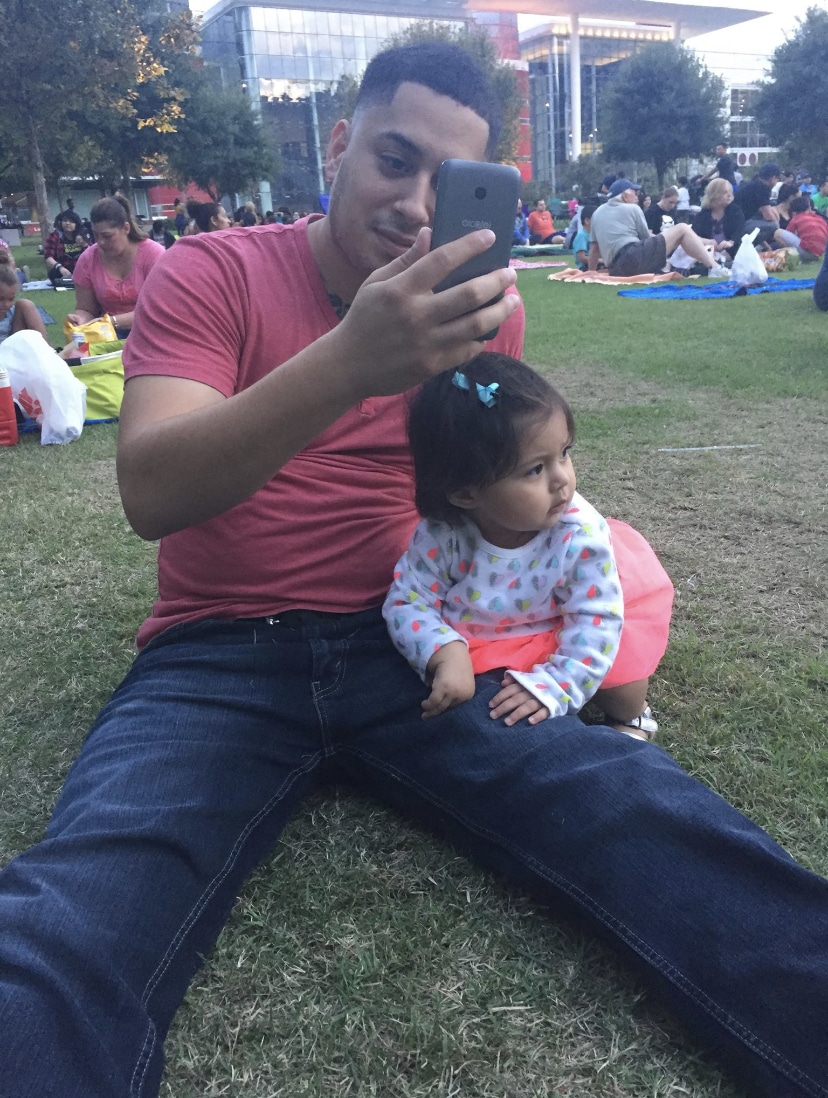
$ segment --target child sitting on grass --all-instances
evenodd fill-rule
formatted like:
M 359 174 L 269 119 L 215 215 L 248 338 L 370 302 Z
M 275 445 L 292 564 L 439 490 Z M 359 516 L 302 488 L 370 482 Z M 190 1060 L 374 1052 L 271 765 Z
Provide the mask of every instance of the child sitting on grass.
M 582 208 L 580 219 L 580 228 L 573 239 L 572 248 L 577 267 L 582 271 L 586 271 L 588 267 L 588 259 L 590 247 L 590 230 L 592 217 L 595 211 L 594 205 Z
M 417 508 L 423 517 L 395 571 L 395 577 L 383 610 L 392 641 L 429 686 L 422 716 L 429 718 L 474 696 L 476 675 L 495 671 L 501 688 L 490 701 L 491 716 L 510 726 L 525 718 L 533 725 L 551 716 L 578 712 L 594 694 L 614 727 L 638 738 L 651 739 L 658 727 L 647 704 L 648 681 L 667 645 L 673 586 L 644 537 L 622 522 L 606 521 L 577 491 L 571 456 L 575 425 L 568 404 L 552 386 L 523 363 L 501 354 L 482 353 L 460 370 L 428 380 L 413 401 L 408 432 L 414 461 Z
M 48 343 L 45 325 L 35 305 L 30 301 L 17 298 L 20 287 L 20 282 L 16 272 L 14 260 L 9 250 L 0 248 L 0 343 L 10 335 L 23 330 L 33 330 L 39 332 Z

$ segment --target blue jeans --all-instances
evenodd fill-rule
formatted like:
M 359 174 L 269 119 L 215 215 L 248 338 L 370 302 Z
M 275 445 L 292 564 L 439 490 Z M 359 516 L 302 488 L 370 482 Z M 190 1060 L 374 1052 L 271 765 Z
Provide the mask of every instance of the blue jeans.
M 0 1092 L 3 1098 L 94 1098 L 157 1094 L 166 1031 L 190 980 L 221 930 L 245 878 L 268 853 L 303 796 L 322 780 L 344 780 L 439 834 L 577 924 L 614 944 L 752 1097 L 828 1096 L 828 882 L 800 867 L 762 831 L 683 771 L 660 748 L 571 717 L 508 730 L 488 717 L 487 701 L 498 688 L 495 676 L 480 676 L 475 699 L 431 721 L 419 718 L 425 687 L 390 646 L 379 611 L 340 616 L 293 612 L 280 621 L 205 622 L 171 629 L 147 647 L 102 712 L 68 778 L 44 840 L 11 863 L 0 876 Z

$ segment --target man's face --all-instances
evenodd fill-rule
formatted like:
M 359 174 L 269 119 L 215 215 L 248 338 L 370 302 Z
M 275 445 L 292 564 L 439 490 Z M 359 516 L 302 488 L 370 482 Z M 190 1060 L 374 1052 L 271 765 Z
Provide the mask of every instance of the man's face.
M 409 82 L 401 84 L 390 104 L 371 104 L 360 109 L 351 123 L 340 121 L 333 129 L 327 152 L 326 173 L 333 182 L 329 210 L 316 235 L 322 250 L 318 255 L 325 277 L 333 266 L 340 285 L 338 292 L 354 292 L 369 274 L 402 255 L 412 246 L 421 228 L 431 226 L 434 214 L 437 174 L 443 159 L 454 158 L 481 161 L 485 159 L 489 125 L 473 110 L 422 85 Z
M 720 144 L 716 145 L 716 156 L 721 157 L 727 155 L 727 146 Z
M 547 207 L 545 200 L 542 199 L 537 201 L 536 205 L 536 209 L 541 213 L 546 211 Z
M 632 188 L 628 188 L 620 194 L 621 202 L 637 204 L 638 202 L 638 190 Z

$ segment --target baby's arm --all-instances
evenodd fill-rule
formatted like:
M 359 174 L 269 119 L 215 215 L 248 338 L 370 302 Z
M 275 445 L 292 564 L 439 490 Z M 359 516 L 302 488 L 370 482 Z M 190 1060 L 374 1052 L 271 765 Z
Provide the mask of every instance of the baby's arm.
M 422 521 L 416 529 L 406 552 L 396 566 L 392 585 L 383 607 L 383 612 L 392 642 L 432 691 L 423 704 L 423 717 L 434 716 L 474 695 L 474 676 L 466 641 L 442 619 L 442 609 L 445 596 L 452 583 L 446 549 L 435 535 L 442 529 Z
M 558 634 L 558 648 L 547 663 L 535 666 L 530 672 L 509 671 L 511 679 L 536 699 L 554 716 L 578 712 L 600 686 L 617 655 L 623 621 L 623 600 L 606 522 L 601 518 L 600 524 L 585 524 L 567 531 L 564 549 L 569 567 L 553 592 L 562 621 Z M 514 693 L 504 681 L 504 689 L 493 699 L 492 706 L 498 708 L 512 700 Z

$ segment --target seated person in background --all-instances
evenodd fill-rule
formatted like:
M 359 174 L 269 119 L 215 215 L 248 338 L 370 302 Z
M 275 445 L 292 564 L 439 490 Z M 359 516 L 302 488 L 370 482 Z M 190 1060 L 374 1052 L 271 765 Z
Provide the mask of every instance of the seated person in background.
M 564 244 L 564 235 L 556 233 L 551 212 L 549 211 L 545 200 L 537 199 L 535 210 L 530 213 L 527 219 L 531 245 L 546 244 Z
M 73 212 L 64 214 L 59 222 L 58 228 L 47 237 L 44 247 L 44 258 L 47 270 L 47 276 L 53 284 L 57 284 L 60 280 L 72 277 L 78 259 L 83 251 L 89 246 L 82 233 L 79 220 Z
M 37 331 L 48 342 L 46 330 L 42 319 L 35 305 L 30 301 L 17 298 L 20 287 L 20 282 L 17 276 L 13 257 L 8 249 L 0 248 L 0 343 L 9 336 L 23 330 Z
M 151 268 L 164 253 L 164 248 L 136 227 L 127 199 L 119 196 L 99 200 L 92 208 L 90 216 L 96 242 L 79 256 L 73 274 L 76 290 L 76 310 L 67 316 L 71 324 L 80 325 L 105 314 L 110 314 L 119 338 L 126 338 L 132 326 L 134 308 L 141 288 Z
M 572 248 L 577 267 L 583 271 L 587 271 L 590 247 L 590 233 L 592 217 L 596 210 L 595 206 L 586 206 L 580 212 L 580 227 L 572 241 Z
M 828 242 L 828 220 L 811 210 L 809 196 L 801 194 L 790 201 L 791 218 L 786 229 L 778 229 L 774 235 L 775 242 L 779 245 L 797 247 L 802 262 L 812 262 L 821 258 L 825 253 Z
M 824 180 L 819 186 L 818 192 L 811 197 L 812 204 L 816 212 L 824 216 L 828 217 L 828 180 Z
M 157 219 L 152 223 L 152 227 L 149 233 L 149 238 L 167 249 L 175 243 L 176 239 L 175 235 L 167 228 L 165 219 Z
M 751 180 L 741 185 L 734 199 L 741 207 L 745 217 L 745 231 L 749 233 L 757 227 L 760 231 L 754 243 L 758 244 L 769 242 L 778 228 L 778 219 L 777 208 L 771 204 L 772 188 L 781 177 L 781 169 L 774 163 L 766 163 Z
M 734 193 L 731 184 L 720 176 L 709 183 L 702 200 L 702 209 L 693 218 L 692 229 L 699 237 L 715 241 L 717 251 L 725 251 L 732 261 L 739 249 L 745 229 L 744 213 L 739 205 L 734 202 Z
M 810 198 L 817 192 L 817 188 L 812 182 L 811 174 L 806 170 L 797 176 L 797 182 L 799 186 L 800 193 Z
M 233 225 L 224 208 L 220 203 L 212 202 L 200 202 L 190 199 L 187 204 L 187 211 L 191 224 L 191 230 L 189 235 L 212 232 L 228 228 Z
M 652 200 L 651 196 L 642 190 L 638 192 L 638 204 L 644 214 L 648 212 L 652 205 Z
M 527 222 L 527 218 L 523 211 L 523 205 L 520 197 L 517 202 L 517 207 L 514 226 L 512 246 L 526 246 L 529 242 L 529 232 Z
M 632 276 L 647 273 L 658 273 L 663 270 L 668 256 L 681 244 L 686 252 L 699 263 L 718 274 L 722 273 L 713 259 L 712 250 L 685 224 L 672 226 L 655 236 L 651 235 L 638 202 L 639 186 L 626 178 L 615 182 L 610 190 L 610 199 L 605 205 L 596 209 L 592 219 L 591 239 L 588 270 L 597 270 L 599 259 L 603 260 L 612 276 Z
M 779 229 L 786 229 L 792 215 L 790 208 L 790 202 L 801 195 L 799 189 L 794 183 L 782 183 L 778 192 L 778 196 L 775 209 L 777 214 Z
M 670 186 L 663 190 L 661 197 L 658 202 L 651 205 L 644 211 L 646 224 L 652 233 L 657 234 L 661 232 L 663 227 L 669 227 L 676 223 L 673 213 L 679 203 L 679 192 L 676 187 Z

